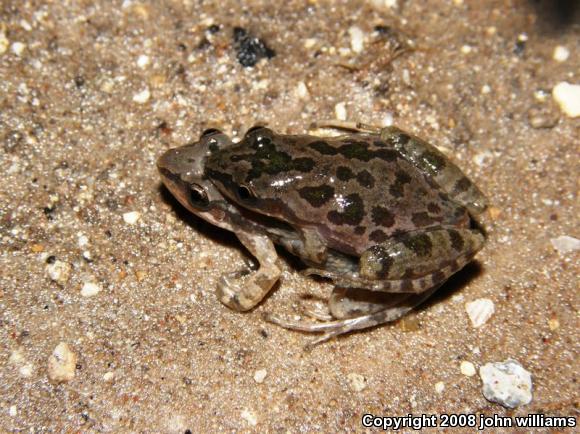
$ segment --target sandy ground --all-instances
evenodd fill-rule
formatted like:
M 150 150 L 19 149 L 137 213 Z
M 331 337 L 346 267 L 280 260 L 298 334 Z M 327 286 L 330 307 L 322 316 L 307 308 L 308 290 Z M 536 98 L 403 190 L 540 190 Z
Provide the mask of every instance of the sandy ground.
M 580 84 L 580 30 L 572 2 L 411 0 L 387 1 L 253 1 L 241 6 L 235 1 L 4 1 L 0 2 L 0 246 L 0 430 L 40 432 L 363 431 L 360 416 L 453 413 L 578 415 L 578 293 L 579 252 L 556 250 L 551 240 L 561 236 L 578 237 L 579 118 L 570 117 L 551 96 L 557 83 Z M 234 236 L 187 214 L 161 187 L 154 161 L 164 150 L 195 140 L 205 127 L 218 126 L 236 138 L 257 121 L 283 132 L 303 133 L 313 120 L 344 115 L 349 119 L 377 124 L 394 123 L 439 145 L 475 180 L 493 204 L 485 220 L 490 240 L 477 261 L 451 280 L 432 301 L 403 321 L 337 339 L 307 352 L 302 348 L 310 337 L 262 322 L 262 311 L 294 316 L 305 294 L 328 296 L 332 286 L 299 275 L 295 261 L 287 256 L 283 282 L 256 310 L 245 314 L 232 312 L 217 302 L 213 290 L 221 274 L 241 269 L 247 255 Z M 461 361 L 475 366 L 513 358 L 533 375 L 533 401 L 512 411 L 483 398 L 480 375 L 463 375 Z M 241 66 L 232 35 L 237 26 L 262 39 L 275 54 L 251 67 Z M 464 305 L 481 297 L 492 300 L 496 311 L 482 328 L 472 327 Z

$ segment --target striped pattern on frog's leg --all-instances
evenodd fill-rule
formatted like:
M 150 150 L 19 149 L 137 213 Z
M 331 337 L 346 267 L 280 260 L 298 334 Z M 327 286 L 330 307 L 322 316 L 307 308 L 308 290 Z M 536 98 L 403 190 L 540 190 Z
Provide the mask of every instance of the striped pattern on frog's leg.
M 428 291 L 407 297 L 399 304 L 395 306 L 390 306 L 378 311 L 352 318 L 316 323 L 285 319 L 275 315 L 267 313 L 262 316 L 267 321 L 288 329 L 312 333 L 320 332 L 324 333 L 319 337 L 314 339 L 307 343 L 306 349 L 312 349 L 313 347 L 334 337 L 354 331 L 368 328 L 395 321 L 404 316 L 414 308 L 429 298 L 441 285 L 441 283 Z
M 342 273 L 338 271 L 321 270 L 312 268 L 305 271 L 306 274 L 315 274 L 332 279 L 335 285 L 350 288 L 362 288 L 374 291 L 398 293 L 421 293 L 443 282 L 471 261 L 476 253 L 483 247 L 484 238 L 480 231 L 462 228 L 442 228 L 425 231 L 410 232 L 372 247 L 360 256 L 359 271 Z
M 418 169 L 432 178 L 453 200 L 467 208 L 473 216 L 483 212 L 487 206 L 487 199 L 475 184 L 447 157 L 431 144 L 396 127 L 392 126 L 383 129 L 380 134 L 381 139 L 398 151 L 408 161 Z

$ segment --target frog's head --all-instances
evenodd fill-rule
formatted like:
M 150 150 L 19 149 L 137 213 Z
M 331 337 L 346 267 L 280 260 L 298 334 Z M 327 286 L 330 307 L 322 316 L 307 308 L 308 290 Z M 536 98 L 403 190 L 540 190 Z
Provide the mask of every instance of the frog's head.
M 232 142 L 224 133 L 215 129 L 210 129 L 201 134 L 200 141 L 169 150 L 159 157 L 157 161 L 157 166 L 164 184 L 176 199 L 187 209 L 211 223 L 228 229 L 225 214 L 230 209 L 225 203 L 224 197 L 204 175 L 205 163 L 208 156 L 221 149 L 231 146 Z

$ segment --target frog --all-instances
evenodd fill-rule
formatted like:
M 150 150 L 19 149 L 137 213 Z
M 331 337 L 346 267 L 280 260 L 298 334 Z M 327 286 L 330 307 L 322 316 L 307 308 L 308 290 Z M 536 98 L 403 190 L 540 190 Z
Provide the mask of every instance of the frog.
M 315 321 L 293 320 L 269 313 L 263 319 L 288 329 L 321 334 L 307 345 L 311 347 L 339 335 L 396 321 L 425 301 L 454 274 L 470 262 L 485 244 L 485 235 L 476 218 L 487 208 L 487 200 L 479 188 L 447 157 L 430 143 L 395 126 L 381 128 L 359 123 L 329 121 L 316 123 L 313 127 L 342 129 L 344 134 L 332 137 L 303 134 L 282 134 L 260 125 L 250 128 L 237 143 L 216 129 L 203 134 L 199 142 L 169 151 L 159 159 L 158 166 L 164 183 L 186 208 L 215 225 L 234 232 L 258 263 L 258 269 L 250 273 L 236 273 L 222 277 L 217 291 L 220 302 L 237 311 L 249 311 L 260 303 L 280 278 L 282 267 L 275 245 L 296 256 L 306 265 L 303 275 L 315 275 L 329 280 L 335 285 L 327 303 L 327 311 L 305 310 Z M 192 192 L 197 200 L 201 190 L 205 191 L 205 208 L 191 205 Z

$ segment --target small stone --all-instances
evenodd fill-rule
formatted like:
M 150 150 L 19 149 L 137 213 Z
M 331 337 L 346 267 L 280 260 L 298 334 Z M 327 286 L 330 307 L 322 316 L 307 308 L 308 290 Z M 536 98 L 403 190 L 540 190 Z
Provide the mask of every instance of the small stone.
M 465 308 L 468 315 L 474 328 L 478 328 L 485 324 L 493 314 L 495 310 L 493 301 L 489 299 L 485 298 L 482 298 L 466 303 Z
M 558 120 L 558 116 L 550 111 L 549 107 L 543 106 L 541 107 L 532 107 L 528 112 L 528 121 L 531 127 L 536 129 L 547 128 L 552 128 L 557 124 Z
M 106 372 L 103 376 L 103 380 L 107 382 L 111 382 L 114 378 L 114 372 L 108 371 L 110 372 Z
M 569 51 L 566 47 L 562 46 L 556 46 L 553 53 L 553 59 L 558 62 L 565 62 L 569 57 L 570 52 Z
M 352 51 L 356 53 L 361 53 L 364 49 L 364 33 L 360 28 L 356 26 L 352 26 L 348 31 L 350 36 L 350 42 Z
M 9 409 L 9 416 L 14 417 L 17 415 L 17 407 L 15 405 L 11 405 Z
M 267 371 L 264 369 L 259 369 L 261 370 L 257 370 L 254 374 L 254 380 L 258 383 L 263 383 L 264 380 L 267 375 Z
M 132 211 L 123 214 L 123 220 L 128 224 L 134 224 L 140 219 L 141 215 L 141 213 L 137 211 Z
M 0 32 L 0 55 L 4 54 L 8 49 L 9 45 L 9 41 L 6 37 L 6 35 L 2 32 Z
M 558 319 L 554 317 L 555 318 L 550 318 L 548 321 L 548 325 L 551 331 L 554 331 L 558 329 L 560 325 L 559 321 Z
M 133 101 L 139 104 L 143 104 L 147 102 L 150 98 L 151 94 L 148 88 L 145 88 L 145 89 L 140 92 L 139 92 L 133 96 Z
M 482 86 L 481 91 L 482 94 L 487 94 L 491 93 L 491 88 L 488 84 Z
M 46 266 L 46 271 L 50 279 L 63 287 L 67 283 L 70 277 L 72 270 L 72 265 L 64 261 L 56 260 L 56 261 Z
M 468 377 L 472 377 L 476 374 L 476 370 L 474 364 L 468 361 L 462 361 L 460 365 L 460 370 L 462 374 Z
M 341 120 L 343 121 L 347 119 L 347 115 L 345 102 L 340 102 L 335 105 L 335 116 L 337 120 Z
M 40 253 L 44 251 L 44 246 L 41 244 L 33 244 L 31 247 L 31 251 L 34 253 Z
M 473 48 L 469 45 L 466 44 L 461 47 L 461 52 L 464 54 L 470 54 L 472 52 Z
M 580 250 L 580 240 L 576 239 L 576 238 L 564 235 L 550 240 L 552 245 L 558 252 L 562 254 L 566 254 L 575 251 Z
M 296 94 L 300 100 L 306 100 L 310 98 L 310 94 L 308 89 L 305 83 L 303 82 L 299 82 L 296 88 Z
M 84 283 L 81 289 L 81 296 L 86 297 L 91 297 L 96 295 L 102 290 L 101 286 L 96 283 L 92 282 L 89 281 Z
M 89 240 L 87 236 L 83 234 L 79 234 L 78 237 L 78 246 L 82 248 L 83 247 L 87 246 L 89 242 Z
M 29 378 L 32 376 L 34 369 L 33 365 L 30 363 L 26 363 L 19 368 L 19 373 L 22 377 Z
M 68 345 L 64 342 L 60 342 L 56 347 L 48 360 L 48 375 L 50 380 L 57 382 L 66 382 L 71 380 L 74 378 L 76 366 L 77 358 L 76 354 L 72 352 Z
M 572 84 L 565 82 L 560 82 L 553 88 L 552 93 L 553 98 L 558 104 L 560 108 L 568 117 L 575 118 L 580 116 L 580 85 Z
M 11 47 L 11 50 L 15 55 L 20 56 L 21 56 L 26 48 L 26 46 L 24 43 L 18 42 L 14 42 Z
M 150 63 L 150 59 L 149 56 L 143 54 L 139 56 L 137 60 L 137 66 L 142 69 L 146 68 Z
M 437 382 L 434 387 L 436 392 L 439 394 L 440 394 L 444 391 L 445 387 L 445 386 L 444 382 L 440 381 L 441 382 Z
M 481 367 L 479 373 L 483 383 L 483 395 L 487 400 L 498 403 L 503 406 L 509 408 L 513 408 L 530 403 L 532 399 L 532 381 L 531 374 L 527 371 L 515 360 L 509 359 L 503 362 L 488 363 Z
M 393 125 L 394 123 L 394 117 L 392 112 L 386 112 L 381 121 L 381 126 L 384 127 L 388 127 Z
M 355 373 L 351 373 L 347 375 L 347 377 L 350 389 L 356 392 L 360 392 L 365 389 L 367 385 L 365 377 L 359 374 Z
M 257 418 L 256 413 L 250 410 L 244 409 L 241 413 L 241 417 L 248 422 L 248 424 L 252 426 L 256 426 L 257 424 Z

